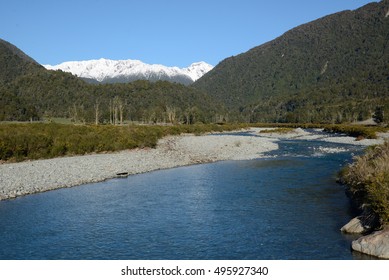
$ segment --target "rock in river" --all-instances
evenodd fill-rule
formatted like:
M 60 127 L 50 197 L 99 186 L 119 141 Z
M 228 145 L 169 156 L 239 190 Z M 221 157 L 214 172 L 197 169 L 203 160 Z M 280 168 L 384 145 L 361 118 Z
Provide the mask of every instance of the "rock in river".
M 363 215 L 354 218 L 349 222 L 341 228 L 341 231 L 345 233 L 354 234 L 362 234 L 366 233 L 370 231 L 378 225 L 378 220 L 376 216 L 374 214 L 367 210 L 366 210 L 361 214 Z
M 357 234 L 364 233 L 366 230 L 361 221 L 360 217 L 355 217 L 348 223 L 341 228 L 341 231 L 347 233 L 353 234 Z
M 387 226 L 382 230 L 378 231 L 366 236 L 361 237 L 358 239 L 352 242 L 352 249 L 363 253 L 381 258 L 389 259 L 389 226 Z

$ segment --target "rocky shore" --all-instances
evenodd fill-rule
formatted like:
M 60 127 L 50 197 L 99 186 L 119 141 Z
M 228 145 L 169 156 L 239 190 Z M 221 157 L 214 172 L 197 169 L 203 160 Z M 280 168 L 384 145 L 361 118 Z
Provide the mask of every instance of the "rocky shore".
M 374 199 L 369 201 L 370 197 L 352 194 L 357 193 L 363 193 L 374 184 L 374 179 L 382 173 L 387 171 L 387 159 L 385 152 L 377 152 L 373 154 L 376 151 L 386 151 L 386 145 L 381 145 L 367 152 L 361 157 L 354 160 L 354 163 L 344 175 L 342 179 L 349 188 L 347 192 L 355 207 L 359 209 L 363 209 L 363 212 L 358 216 L 354 218 L 341 228 L 342 232 L 348 234 L 356 234 L 360 236 L 356 240 L 352 241 L 351 248 L 356 251 L 378 258 L 389 259 L 389 225 L 385 224 L 379 214 L 372 210 L 369 205 L 377 203 Z M 381 196 L 385 197 L 385 183 L 376 187 Z M 387 204 L 383 201 L 380 205 L 384 210 Z M 388 134 L 383 134 L 379 137 L 388 139 Z

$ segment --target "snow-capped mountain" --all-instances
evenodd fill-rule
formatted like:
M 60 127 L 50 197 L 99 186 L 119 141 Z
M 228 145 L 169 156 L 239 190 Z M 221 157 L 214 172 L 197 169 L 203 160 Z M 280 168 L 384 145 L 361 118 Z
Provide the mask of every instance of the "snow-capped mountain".
M 81 78 L 89 80 L 93 80 L 99 83 L 118 83 L 129 82 L 142 79 L 153 81 L 162 80 L 181 83 L 186 85 L 191 84 L 213 68 L 213 66 L 204 62 L 199 62 L 191 64 L 189 67 L 185 68 L 171 67 L 155 64 L 150 65 L 138 60 L 109 60 L 104 58 L 98 60 L 76 61 L 65 62 L 54 66 L 48 65 L 44 65 L 44 67 L 50 70 L 61 70 L 65 72 L 69 72 Z

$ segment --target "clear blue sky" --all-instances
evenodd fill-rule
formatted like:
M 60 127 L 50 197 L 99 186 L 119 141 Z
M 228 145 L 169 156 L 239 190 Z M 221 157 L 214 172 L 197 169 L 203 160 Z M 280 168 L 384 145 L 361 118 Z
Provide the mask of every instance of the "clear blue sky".
M 332 13 L 348 9 L 355 9 L 373 1 L 364 0 L 193 0 L 77 0 L 0 0 L 0 38 L 13 43 L 41 64 L 56 64 L 66 61 L 106 58 L 111 59 L 138 59 L 151 64 L 185 67 L 193 62 L 202 61 L 215 65 L 225 58 L 241 53 L 275 38 L 294 27 Z

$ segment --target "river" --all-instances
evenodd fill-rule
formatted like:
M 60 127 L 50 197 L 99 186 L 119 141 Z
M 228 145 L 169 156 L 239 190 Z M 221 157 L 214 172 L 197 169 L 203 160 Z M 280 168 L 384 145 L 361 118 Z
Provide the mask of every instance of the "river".
M 267 154 L 267 158 L 244 161 L 229 161 L 189 166 L 157 171 L 99 183 L 41 193 L 0 202 L 0 259 L 193 259 L 197 260 L 218 259 L 348 259 L 360 258 L 349 250 L 352 237 L 341 234 L 339 229 L 353 217 L 343 187 L 335 182 L 336 174 L 361 148 L 356 146 L 304 140 L 284 140 L 279 143 L 280 149 Z

